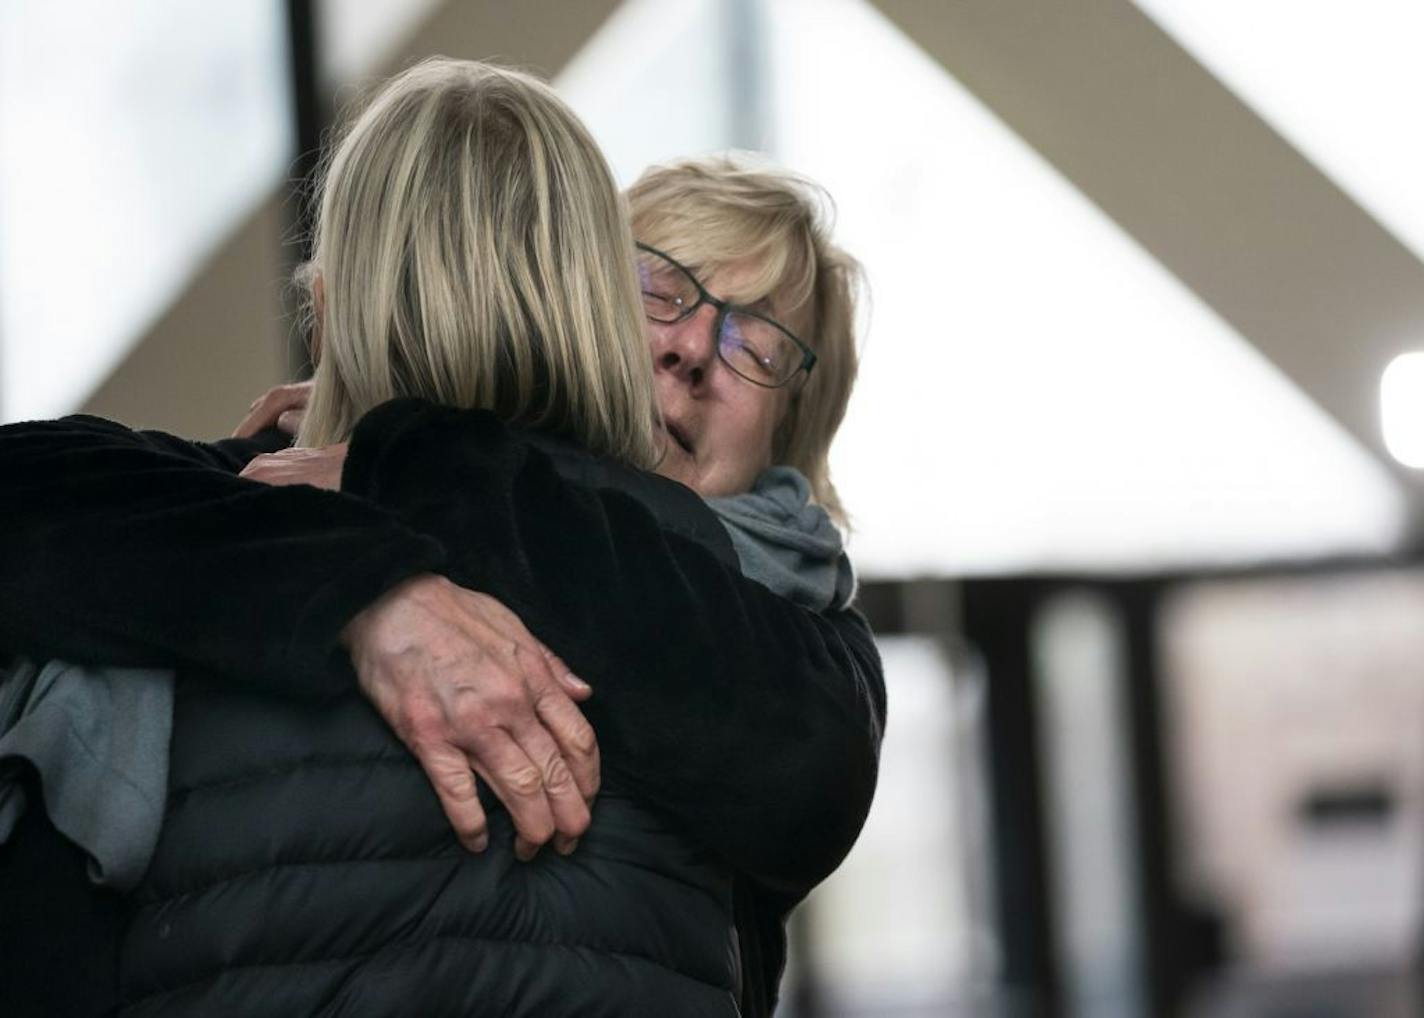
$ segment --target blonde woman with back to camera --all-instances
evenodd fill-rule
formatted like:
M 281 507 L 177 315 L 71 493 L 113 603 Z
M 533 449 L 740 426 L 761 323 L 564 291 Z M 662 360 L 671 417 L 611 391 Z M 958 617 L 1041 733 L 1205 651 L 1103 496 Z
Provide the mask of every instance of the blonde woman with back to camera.
M 769 1014 L 775 999 L 785 912 L 840 861 L 862 823 L 873 787 L 884 698 L 878 662 L 862 619 L 846 607 L 846 572 L 824 529 L 781 519 L 767 532 L 765 507 L 795 503 L 769 464 L 791 451 L 814 378 L 802 333 L 816 334 L 819 287 L 731 277 L 714 260 L 671 269 L 635 255 L 603 159 L 569 111 L 533 78 L 476 64 L 434 60 L 390 82 L 349 129 L 325 175 L 310 285 L 322 348 L 301 438 L 308 447 L 349 440 L 338 491 L 259 484 L 331 461 L 310 449 L 234 476 L 260 446 L 246 439 L 206 446 L 84 418 L 0 429 L 0 466 L 24 472 L 26 500 L 4 506 L 63 553 L 38 565 L 7 556 L 0 649 L 39 656 L 177 667 L 166 812 L 150 866 L 123 901 L 119 1001 L 132 1014 Z M 708 495 L 731 497 L 721 518 L 687 489 L 636 470 L 659 463 Z M 96 567 L 133 582 L 123 597 L 91 577 Z M 655 431 L 654 384 L 676 452 Z M 650 366 L 641 319 L 657 312 Z M 788 340 L 750 354 L 754 336 Z M 822 550 L 787 558 L 805 536 Z

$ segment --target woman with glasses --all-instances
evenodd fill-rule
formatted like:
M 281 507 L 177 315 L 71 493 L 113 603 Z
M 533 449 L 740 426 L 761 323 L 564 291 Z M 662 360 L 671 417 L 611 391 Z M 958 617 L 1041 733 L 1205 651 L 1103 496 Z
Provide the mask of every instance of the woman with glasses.
M 615 421 L 636 418 L 547 385 L 464 398 L 496 415 L 399 400 L 361 417 L 369 398 L 327 399 L 319 382 L 303 438 L 351 440 L 338 503 L 305 488 L 265 489 L 220 473 L 236 453 L 190 452 L 177 441 L 81 421 L 59 429 L 0 429 L 0 465 L 16 483 L 5 506 L 9 530 L 0 645 L 14 651 L 203 666 L 216 680 L 179 682 L 174 781 L 164 833 L 126 936 L 124 1000 L 141 1013 L 330 1013 L 643 1014 L 770 1014 L 783 957 L 780 925 L 787 911 L 844 856 L 868 808 L 884 706 L 875 648 L 835 579 L 810 584 L 826 611 L 812 614 L 740 576 L 735 559 L 676 490 L 499 421 L 529 419 L 617 452 Z M 578 851 L 514 864 L 511 813 L 491 813 L 487 852 L 478 858 L 461 853 L 435 824 L 441 803 L 411 780 L 420 774 L 358 697 L 281 709 L 230 684 L 250 622 L 214 617 L 247 609 L 260 617 L 266 683 L 301 685 L 291 663 L 319 661 L 361 616 L 333 588 L 389 589 L 430 568 L 501 600 L 596 688 L 585 707 L 604 757 L 603 795 Z M 784 321 L 787 335 L 840 327 L 817 319 L 824 297 L 813 245 L 785 250 L 766 290 L 677 250 L 727 301 L 699 345 L 691 342 L 703 308 L 663 325 L 688 342 L 655 358 L 655 383 L 678 455 L 664 459 L 705 496 L 733 496 L 775 461 L 799 465 L 822 504 L 836 508 L 823 457 L 845 403 L 811 405 L 812 362 L 788 374 L 742 324 Z M 342 346 L 363 328 L 338 319 L 389 262 L 347 278 L 325 277 L 323 366 L 356 380 L 371 362 Z M 418 386 L 424 354 L 396 346 L 383 356 L 396 390 L 452 401 L 441 388 L 461 381 L 436 371 Z M 803 525 L 798 510 L 772 530 L 787 550 L 825 528 Z M 235 782 L 223 762 L 256 752 L 262 778 Z M 308 553 L 318 524 L 340 521 L 315 558 Z M 398 178 L 366 172 L 352 180 L 381 188 Z M 341 669 L 313 684 L 329 694 L 340 691 Z M 305 590 L 290 564 L 321 572 Z M 503 314 L 547 313 L 512 299 Z M 556 783 L 561 770 L 549 765 L 534 782 Z M 402 554 L 392 552 L 392 533 L 409 537 Z M 741 548 L 751 527 L 728 527 Z M 544 408 L 526 418 L 508 407 Z
M 774 311 L 789 318 L 800 309 L 789 306 L 793 300 L 777 293 L 779 308 L 767 296 L 755 300 L 756 309 L 713 296 L 693 271 L 659 249 L 638 243 L 638 267 L 659 389 L 663 426 L 673 440 L 659 466 L 660 472 L 710 496 L 744 491 L 770 463 L 775 430 L 788 411 L 793 389 L 809 376 L 817 361 L 814 352 L 770 314 Z M 731 293 L 757 289 L 758 261 L 752 256 L 717 270 L 708 277 L 720 292 Z M 760 455 L 728 455 L 755 447 Z
M 830 479 L 827 455 L 848 403 L 858 362 L 854 336 L 857 265 L 830 242 L 824 193 L 809 182 L 785 172 L 721 157 L 688 161 L 649 170 L 628 191 L 660 408 L 678 441 L 659 470 L 711 496 L 748 488 L 759 470 L 774 463 L 794 468 L 806 477 L 815 501 L 842 523 L 845 515 Z

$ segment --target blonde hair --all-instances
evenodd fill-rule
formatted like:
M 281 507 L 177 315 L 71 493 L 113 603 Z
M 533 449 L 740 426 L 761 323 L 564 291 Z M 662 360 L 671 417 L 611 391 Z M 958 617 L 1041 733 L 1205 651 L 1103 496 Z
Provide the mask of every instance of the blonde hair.
M 832 203 L 823 188 L 800 176 L 735 154 L 685 160 L 648 169 L 627 192 L 634 236 L 709 276 L 734 262 L 753 261 L 761 270 L 738 298 L 750 302 L 770 297 L 798 319 L 787 324 L 817 353 L 817 364 L 793 397 L 773 440 L 772 462 L 794 466 L 809 479 L 814 497 L 842 525 L 847 517 L 830 477 L 828 451 L 843 419 L 859 365 L 854 323 L 863 276 L 857 261 L 830 242 Z
M 548 86 L 527 74 L 472 61 L 432 58 L 413 66 L 384 85 L 349 127 L 321 177 L 311 266 L 298 277 L 310 293 L 319 272 L 324 296 L 316 328 L 323 339 L 312 398 L 297 441 L 309 447 L 346 439 L 363 413 L 393 396 L 419 396 L 448 405 L 491 410 L 510 423 L 560 431 L 592 451 L 646 468 L 657 462 L 652 379 L 628 223 L 605 159 L 582 124 Z

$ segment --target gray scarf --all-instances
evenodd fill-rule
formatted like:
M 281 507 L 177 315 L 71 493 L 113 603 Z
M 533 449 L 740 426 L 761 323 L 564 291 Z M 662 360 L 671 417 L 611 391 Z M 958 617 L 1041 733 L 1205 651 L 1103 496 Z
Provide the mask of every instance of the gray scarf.
M 774 466 L 761 473 L 750 492 L 706 500 L 728 531 L 741 563 L 743 574 L 802 607 L 818 612 L 847 607 L 855 595 L 856 579 L 848 557 L 844 554 L 844 540 L 824 508 L 812 502 L 809 481 L 793 467 Z

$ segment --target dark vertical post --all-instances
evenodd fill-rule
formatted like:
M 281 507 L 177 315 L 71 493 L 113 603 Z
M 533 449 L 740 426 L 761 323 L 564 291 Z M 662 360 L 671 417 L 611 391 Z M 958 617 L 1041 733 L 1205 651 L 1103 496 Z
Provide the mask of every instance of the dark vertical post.
M 1190 954 L 1192 946 L 1181 942 L 1187 933 L 1173 878 L 1171 800 L 1164 743 L 1164 716 L 1159 658 L 1160 644 L 1158 618 L 1162 586 L 1149 580 L 1121 584 L 1115 591 L 1127 636 L 1126 688 L 1138 861 L 1144 937 L 1142 956 L 1144 968 L 1142 983 L 1148 1012 L 1156 1018 L 1172 1018 L 1181 1013 L 1183 992 L 1188 974 L 1183 968 L 1183 954 Z
M 291 167 L 287 188 L 289 239 L 283 261 L 289 272 L 311 256 L 310 243 L 314 214 L 310 199 L 320 158 L 322 135 L 330 119 L 330 111 L 322 96 L 318 28 L 317 0 L 286 0 L 293 129 L 296 155 Z M 312 370 L 308 337 L 294 331 L 288 352 L 288 360 L 293 377 L 307 377 Z
M 1039 584 L 1025 580 L 973 580 L 963 583 L 961 607 L 964 637 L 982 658 L 988 679 L 988 714 L 995 878 L 1003 956 L 1002 978 L 1007 1014 L 1029 1018 L 1056 1018 L 1063 1013 L 1060 980 L 1053 944 L 1050 888 L 1030 646 L 1030 629 L 1033 613 L 1043 594 Z

